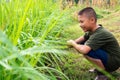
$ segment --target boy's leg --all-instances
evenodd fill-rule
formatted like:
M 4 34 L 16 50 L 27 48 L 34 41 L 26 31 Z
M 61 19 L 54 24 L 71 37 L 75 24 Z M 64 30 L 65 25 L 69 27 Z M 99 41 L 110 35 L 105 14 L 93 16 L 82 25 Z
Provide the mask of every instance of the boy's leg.
M 88 54 L 84 55 L 87 60 L 88 60 L 100 68 L 104 70 L 106 70 L 106 66 L 108 58 L 108 57 L 107 53 L 103 50 L 101 49 L 99 49 L 95 51 L 91 50 Z M 97 72 L 97 77 L 96 75 L 95 80 L 108 80 L 108 77 L 106 76 L 101 72 L 97 70 L 96 74 Z
M 108 57 L 107 53 L 103 50 L 101 49 L 100 49 L 93 51 L 92 49 L 88 54 L 84 55 L 86 59 L 87 59 L 91 62 L 95 64 L 102 69 L 105 70 L 108 58 Z
M 88 56 L 86 55 L 83 56 L 92 63 L 99 67 L 100 68 L 104 70 L 105 70 L 105 68 L 101 60 L 100 59 L 96 59 Z
M 105 65 L 106 67 L 108 57 L 107 53 L 103 50 L 101 49 L 99 49 L 95 51 L 91 50 L 87 55 L 84 55 L 85 58 L 91 62 L 95 64 L 99 67 L 103 69 L 104 71 L 105 69 Z M 82 41 L 84 42 L 82 42 L 78 44 L 83 44 L 87 41 Z
M 94 64 L 97 64 L 95 65 L 102 69 L 105 70 L 106 70 L 106 68 L 108 57 L 107 53 L 103 50 L 101 49 L 99 49 L 95 51 L 91 50 L 87 55 L 84 55 L 85 58 Z M 102 75 L 104 74 L 99 71 L 95 69 L 97 71 L 94 71 L 98 74 L 97 75 L 95 79 L 96 80 L 108 80 L 108 77 L 104 75 Z M 85 42 L 85 41 L 81 43 L 79 44 L 84 44 Z

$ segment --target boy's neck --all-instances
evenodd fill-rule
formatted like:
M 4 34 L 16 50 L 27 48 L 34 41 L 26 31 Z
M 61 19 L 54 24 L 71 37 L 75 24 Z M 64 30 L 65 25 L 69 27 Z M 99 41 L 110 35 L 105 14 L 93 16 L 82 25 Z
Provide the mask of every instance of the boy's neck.
M 100 27 L 100 26 L 96 24 L 92 26 L 94 28 L 90 31 L 93 32 L 98 28 Z

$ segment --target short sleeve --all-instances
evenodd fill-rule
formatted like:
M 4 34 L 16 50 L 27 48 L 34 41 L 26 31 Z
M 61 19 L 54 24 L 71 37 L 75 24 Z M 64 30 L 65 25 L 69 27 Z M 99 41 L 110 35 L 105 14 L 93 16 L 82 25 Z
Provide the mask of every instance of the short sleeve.
M 103 35 L 99 34 L 94 34 L 96 35 L 91 35 L 89 39 L 86 41 L 85 45 L 89 45 L 87 46 L 91 47 L 92 50 L 96 50 L 102 47 L 103 46 L 109 41 L 110 37 L 110 36 Z
M 84 36 L 85 40 L 88 40 L 90 36 L 89 32 L 86 32 Z

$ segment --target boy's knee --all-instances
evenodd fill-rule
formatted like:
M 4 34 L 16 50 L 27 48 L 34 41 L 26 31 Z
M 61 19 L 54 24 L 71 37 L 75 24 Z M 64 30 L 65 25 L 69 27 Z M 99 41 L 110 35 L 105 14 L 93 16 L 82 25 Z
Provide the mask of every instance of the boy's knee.
M 87 58 L 90 57 L 94 59 L 96 59 L 96 61 L 101 62 L 105 65 L 103 66 L 106 66 L 108 58 L 108 54 L 103 50 L 102 49 L 98 49 L 94 51 L 92 50 L 87 54 L 85 55 L 89 57 L 85 57 Z

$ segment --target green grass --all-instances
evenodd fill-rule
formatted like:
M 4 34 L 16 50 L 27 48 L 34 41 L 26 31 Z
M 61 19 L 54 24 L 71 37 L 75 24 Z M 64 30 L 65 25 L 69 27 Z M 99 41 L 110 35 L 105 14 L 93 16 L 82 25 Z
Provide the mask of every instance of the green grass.
M 88 69 L 93 68 L 93 65 L 89 63 L 85 58 L 74 49 L 72 48 L 68 48 L 66 45 L 66 41 L 70 39 L 75 39 L 80 36 L 83 35 L 83 31 L 81 30 L 77 21 L 77 14 L 78 10 L 79 10 L 85 6 L 77 6 L 79 7 L 74 6 L 70 8 L 65 8 L 63 11 L 60 7 L 61 5 L 59 1 L 49 0 L 12 0 L 7 2 L 6 0 L 2 0 L 0 3 L 0 39 L 0 75 L 1 73 L 0 78 L 2 80 L 29 80 L 27 79 L 34 80 L 59 80 L 57 79 L 64 80 L 87 80 L 92 79 L 96 76 L 93 74 L 88 73 Z M 115 30 L 113 31 L 114 34 L 117 38 L 119 41 L 119 34 L 114 31 L 115 31 L 119 32 L 119 22 L 118 24 L 119 18 L 119 9 L 118 7 L 115 11 L 111 11 L 111 8 L 106 10 L 95 7 L 99 20 L 99 22 L 103 24 L 107 28 L 110 30 Z M 108 28 L 109 25 L 114 26 L 114 29 L 112 28 Z M 110 20 L 110 16 L 114 16 L 115 15 L 116 16 L 111 19 Z M 113 22 L 115 23 L 111 25 L 112 21 Z
M 29 80 L 27 79 L 36 80 L 46 80 L 50 79 L 53 80 L 62 79 L 69 80 L 69 78 L 64 74 L 62 72 L 60 67 L 56 61 L 59 60 L 60 63 L 62 59 L 58 56 L 63 55 L 68 53 L 67 51 L 61 50 L 67 48 L 65 41 L 66 40 L 61 40 L 59 37 L 61 30 L 62 32 L 62 27 L 71 22 L 70 18 L 72 17 L 68 16 L 67 16 L 70 12 L 68 9 L 62 10 L 59 7 L 59 2 L 55 2 L 52 0 L 46 1 L 48 0 L 28 0 L 30 1 L 24 0 L 14 0 L 9 1 L 3 0 L 0 4 L 1 10 L 0 21 L 0 50 L 1 54 L 0 61 L 0 72 L 1 74 L 0 79 L 9 80 Z M 57 65 L 53 67 L 52 67 L 48 65 L 52 65 L 51 64 Z

